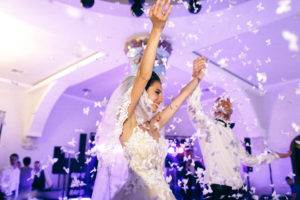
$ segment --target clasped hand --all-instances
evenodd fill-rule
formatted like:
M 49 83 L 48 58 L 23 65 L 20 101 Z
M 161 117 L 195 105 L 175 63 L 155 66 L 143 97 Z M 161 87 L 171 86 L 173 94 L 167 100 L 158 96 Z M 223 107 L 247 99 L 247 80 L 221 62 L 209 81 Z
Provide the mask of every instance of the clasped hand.
M 200 57 L 196 59 L 193 62 L 193 75 L 192 75 L 193 77 L 198 79 L 201 80 L 205 74 L 207 61 L 205 57 Z

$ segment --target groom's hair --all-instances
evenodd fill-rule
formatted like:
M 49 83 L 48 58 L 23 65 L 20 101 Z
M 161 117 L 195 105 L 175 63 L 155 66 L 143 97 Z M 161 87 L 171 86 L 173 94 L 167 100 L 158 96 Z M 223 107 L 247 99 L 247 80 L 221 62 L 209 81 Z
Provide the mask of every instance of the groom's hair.
M 148 82 L 145 88 L 146 92 L 147 91 L 149 87 L 150 87 L 153 82 L 158 81 L 161 83 L 161 80 L 157 74 L 153 71 L 151 77 Z

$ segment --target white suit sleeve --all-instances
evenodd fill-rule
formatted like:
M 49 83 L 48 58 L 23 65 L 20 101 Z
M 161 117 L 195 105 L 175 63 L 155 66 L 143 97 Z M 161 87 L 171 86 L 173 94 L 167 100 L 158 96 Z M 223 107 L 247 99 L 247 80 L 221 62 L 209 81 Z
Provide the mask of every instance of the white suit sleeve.
M 277 153 L 273 152 L 270 153 L 266 151 L 265 152 L 255 156 L 254 155 L 250 155 L 245 149 L 239 141 L 239 154 L 241 161 L 245 164 L 249 166 L 261 165 L 262 164 L 267 164 L 275 160 L 279 159 L 279 155 Z
M 193 123 L 196 129 L 207 130 L 209 130 L 214 125 L 214 121 L 209 117 L 205 114 L 200 103 L 200 99 L 202 94 L 201 91 L 200 87 L 198 86 L 193 92 L 191 96 L 188 100 L 188 112 L 190 119 Z

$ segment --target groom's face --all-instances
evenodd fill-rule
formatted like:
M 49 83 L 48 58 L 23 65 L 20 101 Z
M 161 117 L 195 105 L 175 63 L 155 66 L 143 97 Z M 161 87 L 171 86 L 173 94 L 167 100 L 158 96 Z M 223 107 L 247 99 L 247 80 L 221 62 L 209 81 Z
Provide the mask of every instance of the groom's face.
M 225 99 L 218 98 L 216 101 L 218 110 L 219 110 L 225 115 L 230 117 L 233 112 L 232 105 L 232 104 L 229 98 Z

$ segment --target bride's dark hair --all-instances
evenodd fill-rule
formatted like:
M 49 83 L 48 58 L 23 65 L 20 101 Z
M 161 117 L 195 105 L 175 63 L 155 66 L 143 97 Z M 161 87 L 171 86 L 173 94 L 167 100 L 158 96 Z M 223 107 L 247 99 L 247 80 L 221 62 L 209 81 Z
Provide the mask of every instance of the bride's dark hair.
M 161 83 L 161 80 L 159 76 L 153 71 L 151 77 L 148 82 L 145 88 L 146 92 L 147 91 L 149 87 L 150 87 L 153 82 L 158 81 Z

